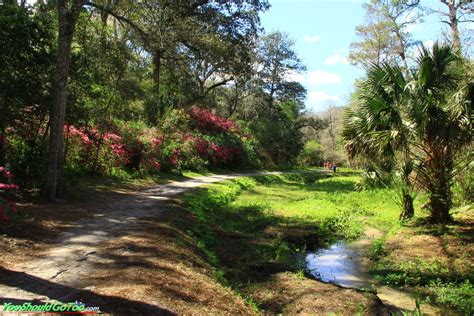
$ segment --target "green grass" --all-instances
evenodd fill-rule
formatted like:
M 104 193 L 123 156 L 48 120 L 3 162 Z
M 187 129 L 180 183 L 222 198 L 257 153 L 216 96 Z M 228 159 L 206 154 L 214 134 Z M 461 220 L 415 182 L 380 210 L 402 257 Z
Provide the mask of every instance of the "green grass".
M 189 232 L 198 240 L 198 247 L 202 249 L 212 263 L 218 265 L 222 258 L 220 247 L 226 239 L 230 238 L 237 252 L 243 254 L 232 259 L 236 262 L 233 267 L 227 267 L 228 271 L 237 267 L 240 272 L 228 278 L 242 282 L 247 272 L 258 265 L 276 264 L 297 272 L 302 266 L 302 262 L 295 262 L 293 253 L 324 245 L 339 239 L 355 239 L 362 233 L 364 225 L 374 225 L 387 231 L 397 225 L 399 210 L 387 189 L 357 192 L 354 188 L 359 178 L 358 172 L 346 170 L 335 174 L 318 171 L 313 172 L 259 176 L 250 178 L 246 177 L 208 185 L 206 189 L 197 190 L 186 194 L 183 199 L 198 221 Z
M 452 277 L 446 267 L 434 261 L 399 262 L 385 259 L 391 252 L 385 245 L 387 238 L 410 229 L 416 233 L 444 234 L 446 229 L 432 231 L 424 226 L 419 226 L 429 214 L 421 209 L 426 199 L 420 194 L 415 201 L 416 217 L 407 228 L 399 220 L 400 208 L 396 201 L 396 193 L 391 189 L 385 188 L 357 191 L 357 184 L 360 179 L 360 172 L 343 169 L 336 173 L 318 171 L 277 175 L 265 175 L 250 178 L 246 177 L 208 185 L 206 190 L 199 190 L 186 194 L 185 201 L 199 222 L 191 230 L 201 249 L 207 254 L 210 261 L 224 272 L 218 278 L 235 289 L 253 282 L 258 277 L 255 273 L 256 267 L 276 265 L 285 270 L 301 274 L 304 262 L 295 262 L 294 253 L 316 246 L 321 246 L 342 238 L 348 240 L 357 238 L 366 226 L 375 227 L 385 233 L 382 238 L 374 240 L 372 249 L 367 255 L 377 262 L 375 272 L 381 282 L 396 286 L 428 287 L 437 303 L 465 312 L 472 309 L 472 283 L 462 281 L 463 275 Z M 222 248 L 228 248 L 229 243 L 233 245 L 231 257 L 226 259 L 227 254 L 222 254 Z
M 376 227 L 387 232 L 399 225 L 400 208 L 395 201 L 395 193 L 388 189 L 379 189 L 356 192 L 354 187 L 359 179 L 358 173 L 345 171 L 334 174 L 320 174 L 318 179 L 304 182 L 291 176 L 275 176 L 270 180 L 265 176 L 263 181 L 256 178 L 257 184 L 251 190 L 243 191 L 233 205 L 245 205 L 249 203 L 257 203 L 267 206 L 276 215 L 293 218 L 303 218 L 307 220 L 316 222 L 335 217 L 342 212 L 357 215 L 356 217 L 365 221 L 368 225 Z M 415 207 L 419 209 L 421 202 L 416 200 Z M 302 178 L 306 175 L 298 175 Z

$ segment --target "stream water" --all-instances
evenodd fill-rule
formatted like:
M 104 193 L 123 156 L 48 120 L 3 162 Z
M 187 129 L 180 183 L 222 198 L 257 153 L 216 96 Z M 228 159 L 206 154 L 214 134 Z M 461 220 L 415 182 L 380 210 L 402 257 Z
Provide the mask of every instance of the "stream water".
M 397 313 L 414 311 L 416 307 L 415 303 L 416 299 L 411 293 L 380 285 L 371 276 L 369 272 L 370 268 L 370 261 L 367 255 L 370 250 L 373 239 L 381 236 L 381 232 L 375 229 L 368 228 L 365 232 L 364 237 L 352 243 L 338 242 L 325 249 L 321 249 L 317 251 L 308 253 L 306 257 L 306 267 L 313 277 L 322 281 L 334 283 L 344 287 L 360 289 L 367 288 L 375 288 L 377 291 L 377 295 L 386 306 L 392 311 Z M 450 313 L 427 304 L 422 304 L 421 309 L 423 315 L 449 315 Z

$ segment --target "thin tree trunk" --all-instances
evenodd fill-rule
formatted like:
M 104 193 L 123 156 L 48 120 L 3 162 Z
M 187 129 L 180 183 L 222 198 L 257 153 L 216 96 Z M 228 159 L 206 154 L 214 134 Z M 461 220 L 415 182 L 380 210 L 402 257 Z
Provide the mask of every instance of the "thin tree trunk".
M 149 123 L 153 124 L 153 125 L 157 123 L 158 117 L 159 112 L 161 104 L 160 87 L 160 83 L 161 77 L 160 79 L 161 66 L 162 52 L 158 49 L 153 52 L 152 64 L 153 62 L 153 73 L 152 73 L 154 93 L 153 92 L 154 97 L 147 112 Z
M 48 158 L 48 169 L 46 177 L 45 195 L 48 200 L 53 201 L 63 193 L 64 135 L 64 126 L 66 110 L 66 104 L 68 92 L 68 78 L 70 59 L 70 53 L 76 22 L 83 4 L 86 1 L 78 0 L 74 1 L 70 10 L 68 7 L 68 1 L 64 0 L 59 0 L 57 5 L 59 25 L 58 38 L 58 46 L 56 63 L 55 84 L 55 88 L 52 106 L 50 110 L 50 136 Z
M 401 214 L 400 215 L 400 219 L 403 220 L 408 220 L 414 217 L 414 212 L 413 200 L 412 196 L 408 193 L 405 193 L 403 196 L 403 202 L 402 200 L 403 205 L 403 209 Z
M 458 26 L 458 22 L 457 11 L 460 5 L 460 2 L 456 3 L 456 0 L 442 0 L 440 1 L 448 7 L 448 13 L 443 13 L 444 15 L 448 17 L 448 22 L 446 22 L 450 27 L 452 43 L 455 48 L 461 51 L 461 43 Z M 459 0 L 457 1 L 461 1 L 463 0 Z
M 458 26 L 457 14 L 457 10 L 454 6 L 450 6 L 449 9 L 449 15 L 450 23 L 451 35 L 453 43 L 453 45 L 456 49 L 461 50 L 461 43 Z

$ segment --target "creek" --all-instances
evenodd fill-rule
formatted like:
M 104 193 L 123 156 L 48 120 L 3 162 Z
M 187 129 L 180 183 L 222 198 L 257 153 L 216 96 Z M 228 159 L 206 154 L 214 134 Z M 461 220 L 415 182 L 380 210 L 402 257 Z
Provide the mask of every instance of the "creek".
M 384 304 L 393 313 L 398 314 L 405 312 L 413 312 L 416 308 L 416 298 L 414 294 L 406 290 L 401 290 L 380 284 L 371 276 L 370 271 L 371 262 L 369 255 L 372 245 L 373 240 L 382 236 L 381 231 L 371 228 L 367 228 L 364 233 L 363 237 L 353 242 L 347 243 L 343 241 L 336 242 L 327 248 L 307 253 L 306 258 L 306 268 L 313 277 L 324 282 L 333 283 L 348 288 L 376 290 L 377 295 Z M 421 304 L 421 310 L 424 315 L 449 315 L 449 312 L 427 304 Z

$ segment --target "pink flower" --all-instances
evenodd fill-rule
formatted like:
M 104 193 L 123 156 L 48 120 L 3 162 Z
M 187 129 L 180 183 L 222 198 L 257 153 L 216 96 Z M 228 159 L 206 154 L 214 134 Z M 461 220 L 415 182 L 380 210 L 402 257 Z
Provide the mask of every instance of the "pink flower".
M 232 121 L 224 118 L 220 116 L 216 115 L 205 109 L 202 109 L 197 107 L 193 107 L 190 112 L 190 114 L 199 130 L 206 133 L 222 133 L 232 131 L 239 132 L 238 126 Z
M 0 183 L 0 190 L 7 190 L 11 189 L 18 190 L 19 188 L 19 186 L 15 184 L 10 184 Z

